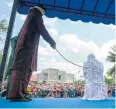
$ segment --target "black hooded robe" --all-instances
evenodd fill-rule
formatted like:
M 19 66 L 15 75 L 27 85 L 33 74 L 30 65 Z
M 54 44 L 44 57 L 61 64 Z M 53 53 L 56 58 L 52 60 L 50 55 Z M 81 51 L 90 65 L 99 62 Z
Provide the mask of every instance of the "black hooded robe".
M 17 46 L 16 46 L 14 58 L 11 70 L 12 71 L 12 75 L 10 84 L 8 94 L 8 98 L 23 98 L 25 95 L 26 89 L 33 71 L 37 71 L 37 59 L 38 47 L 39 43 L 40 35 L 43 36 L 44 40 L 48 42 L 51 46 L 51 47 L 55 46 L 55 42 L 51 37 L 47 31 L 43 23 L 42 15 L 38 9 L 35 8 L 31 10 L 30 11 L 21 29 L 18 37 Z

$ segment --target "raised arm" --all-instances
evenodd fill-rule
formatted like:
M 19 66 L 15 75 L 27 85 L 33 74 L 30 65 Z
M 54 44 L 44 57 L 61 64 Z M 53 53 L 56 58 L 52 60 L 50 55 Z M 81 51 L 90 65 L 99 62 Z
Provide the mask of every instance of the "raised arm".
M 42 16 L 38 16 L 37 20 L 37 24 L 38 30 L 39 30 L 41 35 L 44 39 L 44 40 L 50 44 L 53 49 L 57 48 L 56 47 L 56 43 L 55 42 L 49 34 L 44 25 L 43 21 Z

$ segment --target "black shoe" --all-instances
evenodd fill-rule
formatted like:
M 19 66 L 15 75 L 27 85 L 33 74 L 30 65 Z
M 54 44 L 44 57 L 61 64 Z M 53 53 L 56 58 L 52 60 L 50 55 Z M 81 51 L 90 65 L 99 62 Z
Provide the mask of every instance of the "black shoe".
M 28 102 L 31 101 L 25 98 L 10 98 L 10 102 Z
M 23 98 L 25 98 L 31 101 L 32 99 L 26 96 Z

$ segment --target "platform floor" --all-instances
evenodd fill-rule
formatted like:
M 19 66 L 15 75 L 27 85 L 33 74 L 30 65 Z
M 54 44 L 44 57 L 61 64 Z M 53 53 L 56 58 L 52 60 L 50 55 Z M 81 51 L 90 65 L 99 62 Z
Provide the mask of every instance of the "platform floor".
M 115 109 L 115 98 L 110 98 L 106 100 L 94 101 L 83 100 L 80 98 L 52 98 L 48 99 L 44 98 L 34 98 L 32 101 L 28 102 L 9 102 L 9 100 L 4 99 L 0 99 L 0 108 L 113 108 Z

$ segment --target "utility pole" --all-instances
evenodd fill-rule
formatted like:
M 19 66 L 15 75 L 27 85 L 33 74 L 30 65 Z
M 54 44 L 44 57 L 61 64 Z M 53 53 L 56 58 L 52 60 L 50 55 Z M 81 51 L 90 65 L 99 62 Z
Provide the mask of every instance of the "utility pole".
M 13 3 L 13 5 L 10 18 L 9 24 L 7 32 L 7 34 L 4 47 L 2 60 L 0 68 L 0 82 L 3 83 L 5 74 L 4 72 L 7 58 L 9 48 L 11 36 L 12 36 L 13 29 L 16 15 L 17 9 L 17 5 L 19 0 L 14 0 Z M 2 83 L 1 86 L 2 88 Z

